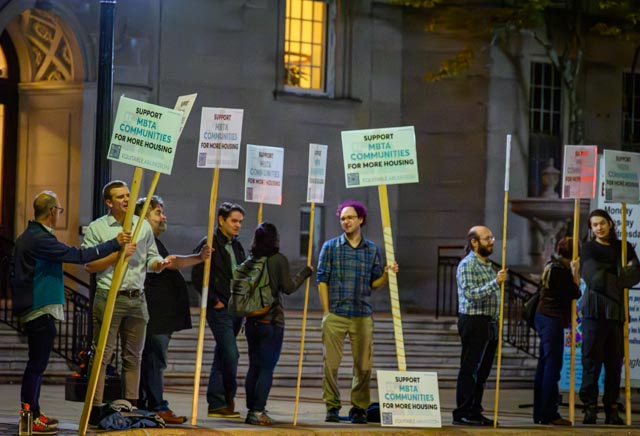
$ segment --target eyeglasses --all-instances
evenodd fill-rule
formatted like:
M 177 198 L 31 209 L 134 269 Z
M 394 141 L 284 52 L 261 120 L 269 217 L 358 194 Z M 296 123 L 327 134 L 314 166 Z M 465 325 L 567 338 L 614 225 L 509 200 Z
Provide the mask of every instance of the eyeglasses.
M 493 242 L 495 241 L 495 237 L 493 236 L 487 236 L 489 237 L 479 238 L 478 239 L 478 240 L 488 242 Z
M 346 221 L 352 221 L 357 219 L 359 217 L 357 216 L 349 215 L 351 216 L 346 216 L 340 217 L 340 220 L 341 222 Z
M 54 209 L 58 210 L 61 215 L 64 211 L 64 208 L 56 206 L 52 207 L 52 209 Z

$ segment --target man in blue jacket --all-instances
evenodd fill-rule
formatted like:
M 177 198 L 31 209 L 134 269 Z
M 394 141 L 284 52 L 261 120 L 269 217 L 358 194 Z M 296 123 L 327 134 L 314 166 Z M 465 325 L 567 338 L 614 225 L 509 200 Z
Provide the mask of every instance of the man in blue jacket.
M 85 263 L 101 258 L 119 250 L 123 246 L 130 241 L 130 232 L 119 233 L 117 237 L 96 246 L 82 249 L 68 246 L 60 241 L 53 235 L 53 231 L 63 210 L 55 193 L 51 191 L 44 191 L 35 197 L 33 204 L 34 212 L 34 220 L 29 222 L 27 229 L 19 236 L 15 243 L 11 273 L 13 295 L 12 300 L 14 314 L 19 317 L 28 338 L 29 357 L 23 377 L 21 389 L 21 401 L 23 406 L 28 403 L 33 414 L 33 434 L 56 434 L 58 430 L 58 421 L 46 416 L 40 411 L 39 398 L 42 376 L 47 366 L 56 334 L 56 320 L 64 320 L 64 287 L 62 263 Z

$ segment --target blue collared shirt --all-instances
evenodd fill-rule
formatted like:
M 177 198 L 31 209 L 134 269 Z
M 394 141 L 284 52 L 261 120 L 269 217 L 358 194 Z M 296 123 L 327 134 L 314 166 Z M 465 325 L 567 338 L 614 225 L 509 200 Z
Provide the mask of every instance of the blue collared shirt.
M 155 262 L 163 260 L 163 258 L 159 255 L 151 227 L 147 221 L 143 220 L 142 226 L 136 242 L 137 246 L 135 253 L 129 260 L 127 269 L 123 280 L 120 289 L 144 289 L 144 285 L 146 273 Z M 84 237 L 82 247 L 90 247 L 114 238 L 123 230 L 122 224 L 115 219 L 110 213 L 97 219 L 90 224 Z M 110 289 L 115 264 L 102 271 L 97 273 L 97 288 L 102 289 Z M 132 227 L 132 234 L 138 220 L 138 216 L 133 216 Z
M 330 312 L 339 315 L 353 317 L 370 317 L 372 313 L 371 299 L 372 283 L 383 275 L 383 270 L 379 246 L 371 241 L 362 238 L 359 245 L 354 248 L 348 242 L 344 233 L 342 235 L 325 242 L 321 251 L 317 271 L 317 282 L 327 283 L 328 288 Z
M 472 251 L 458 264 L 456 279 L 457 277 L 459 313 L 469 315 L 481 315 L 490 316 L 494 319 L 497 319 L 499 315 L 499 299 L 500 287 L 496 280 L 496 272 L 489 261 L 484 262 Z

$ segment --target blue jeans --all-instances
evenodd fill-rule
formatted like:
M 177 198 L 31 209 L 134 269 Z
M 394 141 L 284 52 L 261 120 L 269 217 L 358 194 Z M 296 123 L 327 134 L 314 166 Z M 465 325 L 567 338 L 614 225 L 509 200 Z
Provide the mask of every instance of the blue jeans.
M 245 332 L 248 344 L 249 360 L 249 367 L 246 378 L 245 384 L 247 409 L 253 411 L 264 411 L 272 384 L 274 370 L 279 359 L 282 347 L 284 334 L 284 327 L 269 323 L 247 320 L 245 327 Z
M 208 383 L 207 398 L 209 409 L 217 409 L 233 405 L 234 399 L 237 389 L 237 371 L 239 356 L 236 337 L 242 325 L 243 318 L 234 317 L 229 314 L 226 308 L 216 309 L 209 307 L 207 311 L 207 321 L 212 332 L 216 343 L 213 362 Z
M 139 407 L 145 410 L 156 411 L 164 411 L 169 410 L 168 402 L 163 399 L 164 382 L 163 381 L 163 373 L 167 366 L 168 354 L 168 348 L 171 337 L 171 334 L 147 334 L 142 355 Z
M 47 366 L 56 335 L 56 330 L 55 321 L 52 316 L 47 314 L 30 321 L 24 325 L 28 340 L 28 351 L 29 355 L 27 365 L 24 372 L 21 389 L 21 400 L 22 404 L 29 404 L 32 411 L 34 419 L 40 416 L 39 398 L 42 381 L 42 376 Z
M 561 418 L 558 412 L 559 398 L 559 391 L 558 386 L 563 360 L 564 329 L 560 318 L 546 316 L 536 312 L 534 320 L 536 329 L 540 338 L 538 361 L 534 384 L 534 406 L 533 415 L 534 423 L 547 424 L 556 419 Z

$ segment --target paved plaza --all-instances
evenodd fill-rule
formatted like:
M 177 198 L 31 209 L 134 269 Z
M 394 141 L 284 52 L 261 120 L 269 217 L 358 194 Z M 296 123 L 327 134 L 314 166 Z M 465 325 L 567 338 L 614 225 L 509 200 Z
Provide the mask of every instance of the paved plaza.
M 533 425 L 531 415 L 532 392 L 527 390 L 505 390 L 500 392 L 500 426 L 497 430 L 492 428 L 462 427 L 451 425 L 451 411 L 455 401 L 455 391 L 450 389 L 440 390 L 443 425 L 440 429 L 392 428 L 373 424 L 359 425 L 347 423 L 331 424 L 324 422 L 325 408 L 321 400 L 321 388 L 304 388 L 301 392 L 297 427 L 292 425 L 296 389 L 274 387 L 267 406 L 269 413 L 277 424 L 272 427 L 257 427 L 244 424 L 243 419 L 214 419 L 206 417 L 207 403 L 203 388 L 199 400 L 199 410 L 196 428 L 185 424 L 159 429 L 146 429 L 115 432 L 101 432 L 91 427 L 89 434 L 117 434 L 130 436 L 155 435 L 225 435 L 267 433 L 278 435 L 343 435 L 380 433 L 406 435 L 431 434 L 439 435 L 472 434 L 547 434 L 551 433 L 572 434 L 640 434 L 640 410 L 633 414 L 633 428 L 598 425 L 584 426 L 580 424 L 573 428 Z M 83 403 L 64 401 L 64 385 L 44 385 L 41 397 L 42 408 L 47 414 L 60 420 L 60 435 L 77 435 L 78 422 Z M 17 435 L 17 423 L 19 408 L 19 385 L 0 385 L 0 435 Z M 175 413 L 190 415 L 192 397 L 188 388 L 169 388 L 165 395 Z M 485 396 L 485 408 L 492 409 L 495 393 L 488 389 Z M 240 412 L 245 415 L 243 389 L 240 388 L 236 403 Z M 560 408 L 564 417 L 568 417 L 568 408 Z M 582 411 L 576 411 L 578 422 L 582 419 Z M 344 406 L 340 414 L 347 414 L 348 408 Z M 600 422 L 604 422 L 604 413 L 599 413 Z M 342 398 L 348 398 L 349 392 L 345 390 Z M 492 417 L 492 413 L 486 412 L 487 417 Z

